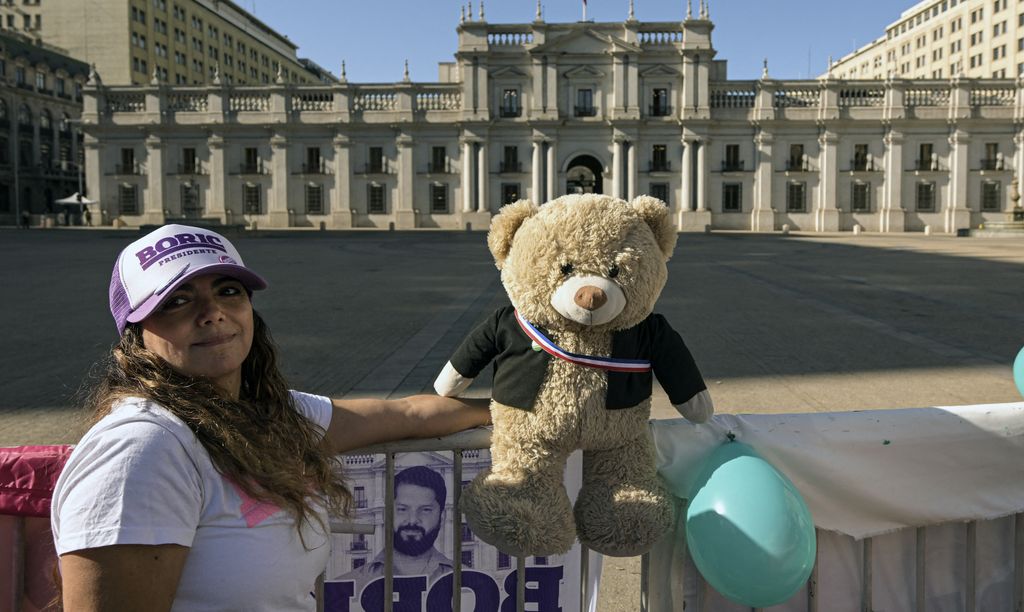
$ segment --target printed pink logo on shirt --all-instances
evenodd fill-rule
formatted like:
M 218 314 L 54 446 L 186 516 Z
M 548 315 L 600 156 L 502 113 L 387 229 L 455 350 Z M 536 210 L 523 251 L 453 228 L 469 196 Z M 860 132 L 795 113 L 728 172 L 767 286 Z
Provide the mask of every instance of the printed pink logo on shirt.
M 246 523 L 248 528 L 255 527 L 282 509 L 271 503 L 255 499 L 247 493 L 235 482 L 226 478 L 224 479 L 231 485 L 242 500 L 239 510 Z

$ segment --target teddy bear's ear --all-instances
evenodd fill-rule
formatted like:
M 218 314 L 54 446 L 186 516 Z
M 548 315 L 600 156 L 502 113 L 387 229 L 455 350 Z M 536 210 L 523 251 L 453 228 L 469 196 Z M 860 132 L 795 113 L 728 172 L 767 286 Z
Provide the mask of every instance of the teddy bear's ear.
M 669 210 L 666 204 L 659 199 L 646 195 L 639 195 L 630 204 L 644 221 L 651 227 L 660 248 L 666 260 L 670 259 L 676 244 L 678 235 L 672 223 Z
M 498 268 L 500 270 L 511 249 L 514 236 L 525 220 L 538 212 L 539 207 L 529 200 L 520 200 L 501 208 L 498 214 L 492 219 L 487 239 L 488 245 Z

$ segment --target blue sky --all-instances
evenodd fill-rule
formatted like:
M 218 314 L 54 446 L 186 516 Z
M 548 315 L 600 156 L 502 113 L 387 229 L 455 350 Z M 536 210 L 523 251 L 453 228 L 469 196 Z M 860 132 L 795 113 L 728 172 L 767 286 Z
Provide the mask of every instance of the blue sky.
M 344 58 L 350 82 L 392 82 L 401 80 L 404 59 L 409 59 L 412 80 L 437 81 L 437 62 L 451 61 L 455 50 L 460 1 L 449 0 L 235 0 L 239 4 L 299 45 L 299 56 L 308 57 L 336 74 Z M 716 27 L 712 37 L 719 59 L 728 59 L 730 79 L 752 79 L 760 76 L 762 59 L 767 56 L 773 78 L 808 78 L 824 72 L 830 54 L 838 58 L 884 33 L 884 28 L 914 3 L 874 0 L 711 0 L 711 17 Z M 534 20 L 536 0 L 491 0 L 485 4 L 485 15 L 489 23 L 518 23 Z M 637 19 L 644 21 L 680 21 L 685 13 L 685 0 L 635 0 Z M 628 0 L 588 0 L 588 18 L 598 21 L 623 21 L 628 13 Z M 580 20 L 582 0 L 543 0 L 546 22 L 569 22 Z M 478 10 L 479 0 L 474 0 L 474 14 Z

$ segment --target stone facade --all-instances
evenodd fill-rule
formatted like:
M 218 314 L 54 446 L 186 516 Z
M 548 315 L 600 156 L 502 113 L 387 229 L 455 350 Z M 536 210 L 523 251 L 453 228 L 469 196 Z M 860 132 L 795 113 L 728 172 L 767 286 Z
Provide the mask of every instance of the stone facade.
M 674 22 L 565 23 L 492 24 L 470 17 L 457 26 L 459 44 L 454 63 L 441 64 L 438 83 L 295 85 L 282 82 L 262 87 L 109 87 L 94 82 L 86 88 L 84 115 L 89 183 L 96 186 L 105 221 L 134 225 L 184 217 L 261 227 L 483 228 L 503 204 L 521 197 L 543 202 L 568 192 L 593 191 L 629 197 L 648 192 L 667 201 L 681 230 L 721 229 L 835 231 L 839 230 L 952 232 L 1006 217 L 1013 176 L 1024 172 L 1024 82 L 1003 79 L 903 80 L 774 80 L 767 72 L 757 81 L 728 80 L 725 61 L 716 60 L 711 36 L 714 27 L 702 2 L 699 13 Z M 130 174 L 115 170 L 126 158 L 138 162 Z
M 28 211 L 32 225 L 48 221 L 56 222 L 61 211 L 54 201 L 80 190 L 79 184 L 82 136 L 77 124 L 82 108 L 82 87 L 89 71 L 86 65 L 47 45 L 41 45 L 18 35 L 0 33 L 0 224 L 14 224 L 23 220 L 22 213 Z

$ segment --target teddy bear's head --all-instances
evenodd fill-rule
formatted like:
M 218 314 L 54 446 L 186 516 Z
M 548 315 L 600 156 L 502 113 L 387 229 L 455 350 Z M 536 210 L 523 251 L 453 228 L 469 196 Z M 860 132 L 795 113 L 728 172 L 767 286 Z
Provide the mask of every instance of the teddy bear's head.
M 581 331 L 585 329 L 612 331 L 629 328 L 641 322 L 650 314 L 667 278 L 666 264 L 675 246 L 677 236 L 665 204 L 654 197 L 640 196 L 630 202 L 608 196 L 587 194 L 563 196 L 541 206 L 522 200 L 504 207 L 492 221 L 488 243 L 513 306 L 531 323 L 553 330 Z

